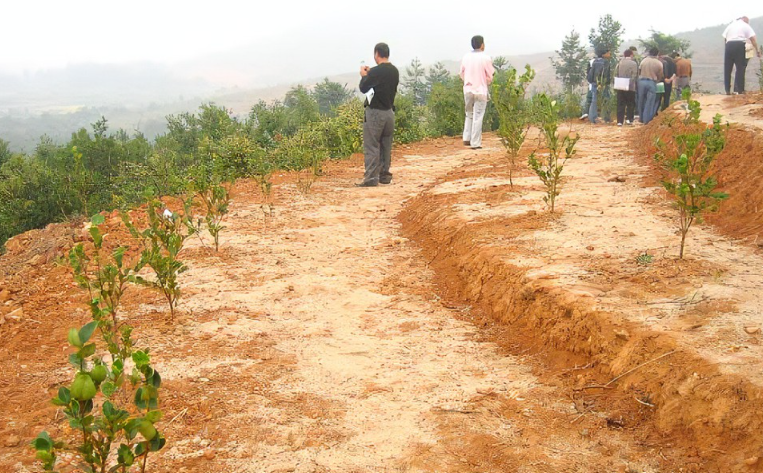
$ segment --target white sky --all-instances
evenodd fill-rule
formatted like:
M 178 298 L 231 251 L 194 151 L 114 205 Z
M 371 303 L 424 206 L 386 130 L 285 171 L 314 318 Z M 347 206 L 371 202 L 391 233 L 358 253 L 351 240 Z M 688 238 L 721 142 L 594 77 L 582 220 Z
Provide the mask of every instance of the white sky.
M 297 46 L 305 56 L 327 56 L 332 66 L 354 70 L 362 59 L 369 63 L 374 42 L 383 40 L 390 44 L 394 63 L 402 64 L 417 56 L 425 62 L 459 58 L 468 48 L 469 38 L 475 34 L 485 35 L 488 52 L 495 54 L 521 54 L 558 49 L 564 36 L 574 27 L 586 38 L 590 28 L 596 26 L 599 16 L 610 13 L 625 26 L 627 39 L 645 36 L 651 27 L 670 34 L 728 22 L 739 16 L 763 17 L 763 2 L 747 0 L 734 2 L 726 10 L 723 4 L 702 0 L 692 8 L 688 2 L 646 2 L 643 7 L 628 1 L 585 2 L 549 1 L 510 2 L 506 1 L 437 1 L 389 0 L 377 2 L 330 0 L 304 2 L 221 0 L 200 2 L 171 0 L 3 0 L 1 9 L 3 20 L 0 30 L 0 70 L 11 71 L 56 67 L 84 62 L 121 63 L 134 61 L 179 62 L 201 55 L 252 44 L 274 49 L 282 42 Z M 289 57 L 283 58 L 285 64 L 302 59 L 289 46 Z

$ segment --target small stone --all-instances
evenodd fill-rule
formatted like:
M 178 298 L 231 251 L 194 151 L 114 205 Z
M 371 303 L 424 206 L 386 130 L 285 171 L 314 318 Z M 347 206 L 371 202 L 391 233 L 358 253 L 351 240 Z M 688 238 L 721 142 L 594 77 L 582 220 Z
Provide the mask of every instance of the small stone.
M 622 183 L 626 182 L 626 178 L 625 178 L 621 176 L 615 176 L 611 178 L 607 181 L 610 182 Z
M 747 458 L 744 462 L 746 466 L 753 466 L 757 464 L 759 460 L 759 458 L 758 456 L 754 456 L 754 457 Z
M 0 304 L 5 303 L 6 301 L 10 300 L 10 292 L 6 289 L 2 289 L 4 290 L 0 291 Z
M 585 248 L 589 251 L 594 251 L 595 247 L 594 249 L 594 246 L 590 245 Z
M 589 429 L 582 429 L 580 433 L 582 437 L 586 438 L 589 437 L 590 434 Z
M 19 307 L 19 308 L 15 309 L 5 316 L 6 319 L 11 319 L 19 321 L 23 319 L 24 315 L 23 308 Z
M 616 336 L 621 339 L 626 340 L 628 340 L 630 337 L 629 333 L 627 331 L 623 330 L 619 331 L 615 331 Z
M 210 460 L 214 459 L 216 455 L 214 451 L 212 450 L 207 450 L 204 454 L 204 458 L 208 460 Z
M 533 216 L 537 215 L 537 211 L 533 210 L 531 210 L 527 212 L 528 217 L 529 216 Z
M 293 285 L 289 285 L 288 287 L 288 291 L 290 292 L 294 292 L 295 288 Z
M 4 445 L 7 447 L 14 447 L 20 444 L 20 439 L 18 436 L 14 435 L 10 435 L 5 441 Z
M 761 329 L 759 326 L 745 326 L 744 329 L 746 333 L 752 335 L 760 333 Z

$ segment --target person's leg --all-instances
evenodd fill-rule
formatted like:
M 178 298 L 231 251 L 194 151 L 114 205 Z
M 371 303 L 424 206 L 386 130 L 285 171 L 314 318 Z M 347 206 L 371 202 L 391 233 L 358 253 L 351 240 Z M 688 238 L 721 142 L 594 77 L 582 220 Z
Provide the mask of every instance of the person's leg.
M 663 95 L 663 99 L 662 110 L 666 110 L 670 104 L 670 102 L 672 95 L 672 84 L 670 83 L 665 83 L 665 92 Z
M 625 97 L 626 91 L 618 90 L 617 93 L 617 124 L 620 125 L 624 123 L 626 107 L 626 101 Z
M 483 121 L 487 105 L 487 96 L 478 95 L 474 97 L 472 129 L 470 143 L 472 148 L 477 148 L 482 146 L 482 133 Z
M 470 144 L 471 137 L 472 133 L 473 123 L 474 99 L 474 94 L 468 92 L 464 94 L 465 104 L 465 122 L 463 134 L 463 141 L 466 145 Z
M 644 109 L 646 97 L 646 92 L 645 94 L 646 86 L 645 81 L 639 80 L 637 83 L 637 88 L 638 92 L 637 97 L 637 109 L 640 120 L 643 124 L 644 120 Z
M 654 105 L 654 109 L 652 113 L 652 118 L 653 118 L 658 115 L 659 115 L 660 107 L 662 103 L 663 99 L 663 93 L 656 93 L 656 96 Z
M 390 183 L 392 179 L 392 175 L 390 171 L 391 161 L 391 151 L 392 147 L 395 121 L 395 113 L 390 109 L 389 111 L 384 112 L 384 126 L 381 137 L 380 162 L 379 182 L 385 184 Z
M 585 104 L 583 110 L 582 109 L 581 119 L 584 119 L 588 117 L 592 99 L 592 91 L 590 86 L 586 95 L 586 99 Z
M 745 92 L 745 81 L 747 60 L 745 54 L 745 47 L 744 42 L 739 41 L 735 43 L 734 65 L 736 69 L 735 76 L 735 91 L 741 94 Z
M 626 120 L 631 124 L 633 123 L 635 116 L 635 91 L 626 91 L 624 94 L 623 99 L 625 102 Z
M 380 120 L 379 111 L 370 108 L 366 108 L 363 134 L 364 146 L 364 159 L 365 171 L 363 184 L 372 185 L 378 184 L 380 168 L 380 154 L 381 140 L 383 125 Z
M 598 117 L 598 88 L 595 86 L 591 86 L 591 103 L 588 112 L 588 118 L 590 123 L 595 123 Z
M 731 75 L 734 64 L 733 51 L 733 42 L 731 43 L 727 42 L 725 46 L 724 61 L 724 85 L 726 94 L 731 94 Z
M 611 122 L 611 111 L 612 109 L 611 104 L 611 100 L 613 100 L 611 89 L 608 85 L 603 86 L 600 96 L 601 96 L 602 115 L 604 122 L 609 123 Z
M 647 125 L 653 118 L 656 110 L 657 102 L 656 86 L 654 82 L 650 81 L 644 81 L 640 83 L 644 85 L 642 91 L 645 99 L 643 111 L 642 122 Z

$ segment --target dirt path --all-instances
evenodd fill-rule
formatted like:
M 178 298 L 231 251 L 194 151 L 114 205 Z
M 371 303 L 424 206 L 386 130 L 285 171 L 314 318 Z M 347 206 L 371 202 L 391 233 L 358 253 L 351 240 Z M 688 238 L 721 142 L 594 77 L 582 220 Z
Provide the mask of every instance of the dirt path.
M 719 113 L 723 116 L 724 121 L 760 128 L 763 128 L 763 105 L 758 101 L 750 100 L 750 103 L 745 103 L 744 100 L 753 98 L 750 96 L 702 95 L 697 99 L 700 103 L 702 107 L 701 120 L 711 124 L 714 116 Z M 735 107 L 734 102 L 739 102 Z
M 172 358 L 169 345 L 158 348 L 167 354 L 159 364 L 180 402 L 177 411 L 203 393 L 211 399 L 204 409 L 211 415 L 200 434 L 198 420 L 190 417 L 171 437 L 192 437 L 171 446 L 162 463 L 191 471 L 562 471 L 588 471 L 592 462 L 611 472 L 634 464 L 643 470 L 655 463 L 648 447 L 633 445 L 626 435 L 615 432 L 593 437 L 606 416 L 577 424 L 584 409 L 569 398 L 569 392 L 539 381 L 533 373 L 533 359 L 509 354 L 481 336 L 477 327 L 456 317 L 466 309 L 447 308 L 435 293 L 431 272 L 419 252 L 402 237 L 396 217 L 408 199 L 457 167 L 468 165 L 497 150 L 495 141 L 480 153 L 463 150 L 451 139 L 397 157 L 395 184 L 373 189 L 355 189 L 351 184 L 359 174 L 358 167 L 337 166 L 305 199 L 290 184 L 279 187 L 278 216 L 263 227 L 258 200 L 239 193 L 225 234 L 223 260 L 196 249 L 183 282 L 190 290 L 183 307 L 190 314 L 183 322 L 188 354 Z M 142 310 L 149 314 L 154 306 L 144 304 Z

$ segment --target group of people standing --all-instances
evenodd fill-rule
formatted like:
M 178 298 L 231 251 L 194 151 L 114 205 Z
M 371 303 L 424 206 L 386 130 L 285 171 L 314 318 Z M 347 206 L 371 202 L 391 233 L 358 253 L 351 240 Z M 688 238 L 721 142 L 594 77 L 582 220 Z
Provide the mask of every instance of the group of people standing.
M 614 85 L 617 101 L 617 126 L 632 125 L 637 114 L 641 123 L 647 123 L 662 110 L 670 106 L 674 85 L 678 96 L 682 95 L 684 89 L 689 87 L 693 71 L 691 60 L 681 57 L 680 53 L 674 51 L 671 55 L 663 54 L 656 48 L 650 48 L 647 56 L 639 61 L 636 48 L 632 47 L 625 50 L 614 71 Z M 596 123 L 598 116 L 598 94 L 608 96 L 611 80 L 610 65 L 611 51 L 601 47 L 597 52 L 597 56 L 590 64 L 587 76 L 589 95 L 581 119 L 587 119 L 592 123 Z M 605 122 L 610 119 L 605 115 Z
M 623 52 L 622 58 L 618 61 L 614 75 L 614 85 L 617 95 L 617 126 L 633 124 L 637 114 L 643 124 L 649 123 L 661 110 L 665 110 L 670 104 L 674 89 L 678 98 L 683 96 L 684 89 L 689 88 L 693 71 L 690 59 L 681 57 L 680 52 L 673 52 L 669 55 L 657 48 L 650 48 L 646 57 L 640 60 L 636 57 L 637 51 L 634 46 Z M 753 55 L 761 55 L 756 39 L 755 33 L 749 24 L 749 18 L 741 17 L 730 24 L 723 33 L 725 47 L 724 76 L 725 92 L 730 95 L 744 93 L 746 66 Z M 587 77 L 589 92 L 581 119 L 587 119 L 592 123 L 597 123 L 599 94 L 607 99 L 610 94 L 609 88 L 611 83 L 610 66 L 611 51 L 602 48 L 596 51 L 596 57 L 590 62 Z M 735 67 L 736 71 L 733 92 L 731 86 L 731 73 Z M 605 121 L 609 121 L 609 117 L 604 115 Z
M 624 51 L 615 68 L 614 75 L 614 88 L 617 94 L 617 126 L 634 124 L 637 114 L 640 122 L 649 123 L 659 112 L 669 107 L 674 86 L 678 97 L 682 97 L 684 89 L 689 88 L 693 72 L 691 61 L 674 51 L 669 55 L 654 46 L 643 59 L 637 58 L 637 49 L 632 47 Z M 389 62 L 389 45 L 380 42 L 374 49 L 375 67 L 362 66 L 360 71 L 361 79 L 359 88 L 366 96 L 363 138 L 365 159 L 365 179 L 357 186 L 368 187 L 391 183 L 393 177 L 390 172 L 392 140 L 395 120 L 394 103 L 399 81 L 399 70 Z M 473 149 L 480 149 L 482 144 L 482 126 L 489 96 L 489 88 L 495 71 L 491 58 L 485 52 L 485 44 L 483 36 L 474 36 L 471 40 L 472 51 L 466 54 L 461 63 L 460 76 L 464 83 L 465 119 L 462 142 Z M 744 93 L 745 72 L 751 53 L 761 56 L 754 32 L 747 17 L 741 17 L 728 26 L 723 34 L 725 48 L 724 83 L 727 94 L 731 94 L 731 72 L 736 68 L 733 93 Z M 598 48 L 594 59 L 590 61 L 586 79 L 589 89 L 582 119 L 588 119 L 592 124 L 597 122 L 599 100 L 610 98 L 612 76 L 610 68 L 611 51 L 605 48 Z M 604 115 L 605 122 L 611 117 Z

